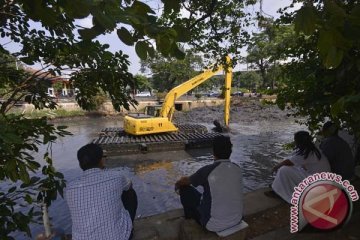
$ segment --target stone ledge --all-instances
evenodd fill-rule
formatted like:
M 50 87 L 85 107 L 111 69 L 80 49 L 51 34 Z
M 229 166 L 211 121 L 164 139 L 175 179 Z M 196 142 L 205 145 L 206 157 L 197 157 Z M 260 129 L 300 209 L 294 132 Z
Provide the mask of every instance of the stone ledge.
M 215 239 L 236 240 L 245 239 L 246 230 L 224 237 L 219 237 L 216 233 L 207 232 L 200 227 L 195 221 L 193 225 L 189 219 L 185 221 L 182 209 L 176 209 L 160 214 L 136 220 L 134 226 L 135 232 L 133 240 L 179 240 Z M 268 188 L 263 188 L 245 194 L 244 199 L 244 217 L 259 212 L 267 210 L 285 203 L 278 199 L 266 197 L 263 192 L 271 190 Z
M 216 233 L 207 231 L 203 228 L 197 223 L 193 220 L 184 220 L 180 226 L 179 240 L 216 240 L 220 239 L 225 240 L 244 240 L 246 236 L 246 232 L 248 227 L 246 227 L 228 236 L 224 237 L 219 237 Z

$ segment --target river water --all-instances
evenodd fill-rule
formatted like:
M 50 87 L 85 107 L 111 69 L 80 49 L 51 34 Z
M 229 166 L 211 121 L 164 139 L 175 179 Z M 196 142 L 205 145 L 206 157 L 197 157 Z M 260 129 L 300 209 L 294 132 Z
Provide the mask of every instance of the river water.
M 134 188 L 138 195 L 139 204 L 137 217 L 149 216 L 180 207 L 179 197 L 174 191 L 174 184 L 180 176 L 191 174 L 201 167 L 214 161 L 210 149 L 202 149 L 200 150 L 166 152 L 116 157 L 107 160 L 107 167 L 117 169 L 132 179 Z M 230 135 L 233 145 L 233 152 L 230 159 L 240 165 L 243 170 L 245 192 L 268 186 L 272 182 L 271 168 L 279 161 L 289 153 L 283 150 L 283 144 L 292 141 L 294 132 L 303 128 L 290 119 L 280 120 L 266 120 L 235 124 L 230 124 L 231 131 Z M 55 167 L 64 174 L 66 180 L 70 181 L 81 174 L 76 157 L 76 153 L 79 148 L 96 137 L 99 131 L 106 127 L 123 126 L 120 120 L 101 118 L 92 118 L 80 120 L 69 120 L 61 123 L 61 125 L 68 125 L 68 130 L 74 134 L 60 139 L 53 146 L 52 151 Z M 67 233 L 71 233 L 71 218 L 65 201 L 59 197 L 51 206 L 49 210 L 53 227 L 62 229 Z M 35 234 L 43 230 L 42 226 L 34 225 L 31 231 Z M 29 239 L 18 233 L 15 239 Z M 37 158 L 41 161 L 40 153 Z M 207 125 L 208 129 L 213 126 Z

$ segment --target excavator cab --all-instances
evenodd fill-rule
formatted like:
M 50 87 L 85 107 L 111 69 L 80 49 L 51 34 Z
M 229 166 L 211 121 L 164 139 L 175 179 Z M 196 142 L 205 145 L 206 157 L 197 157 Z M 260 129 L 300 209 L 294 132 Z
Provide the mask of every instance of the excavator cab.
M 151 106 L 146 106 L 144 112 L 146 115 L 154 117 L 158 117 L 160 116 L 160 112 L 162 107 L 162 105 L 155 105 Z

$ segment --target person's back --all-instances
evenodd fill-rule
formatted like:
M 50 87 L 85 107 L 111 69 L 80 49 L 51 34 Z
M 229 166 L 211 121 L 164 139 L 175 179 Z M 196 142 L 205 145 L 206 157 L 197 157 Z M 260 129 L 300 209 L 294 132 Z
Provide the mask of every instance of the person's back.
M 95 168 L 88 170 L 78 179 L 69 183 L 66 189 L 66 198 L 71 214 L 73 225 L 72 224 L 73 239 L 117 239 L 128 239 L 132 228 L 132 224 L 128 213 L 124 208 L 121 201 L 121 196 L 124 189 L 128 189 L 130 184 L 127 179 L 122 176 L 119 171 L 109 170 L 103 170 Z M 123 234 L 124 238 L 121 237 Z
M 220 231 L 233 226 L 241 221 L 243 214 L 243 186 L 242 175 L 240 167 L 228 160 L 218 160 L 213 164 L 218 164 L 208 176 L 208 181 L 210 192 L 211 203 L 209 220 L 206 225 L 206 228 L 211 231 Z
M 276 175 L 271 187 L 276 194 L 289 203 L 291 203 L 291 200 L 294 189 L 302 180 L 311 175 L 315 173 L 326 172 L 330 172 L 330 165 L 326 157 L 315 145 L 312 140 L 311 135 L 306 131 L 299 131 L 294 134 L 295 149 L 293 153 L 290 157 L 285 159 L 279 163 L 273 168 L 273 172 L 276 172 Z M 271 195 L 266 193 L 266 195 L 271 196 Z
M 338 129 L 334 123 L 330 122 L 326 122 L 323 127 L 323 134 L 325 137 L 320 146 L 321 149 L 327 158 L 330 164 L 332 172 L 341 175 L 343 179 L 350 179 L 354 176 L 355 161 L 351 149 L 349 145 L 345 140 L 338 136 Z
M 320 158 L 317 157 L 315 153 L 310 153 L 307 158 L 303 160 L 303 166 L 307 173 L 310 174 L 318 173 L 323 172 L 327 172 L 331 171 L 331 168 L 328 160 L 326 156 L 320 151 L 321 155 Z M 297 156 L 300 157 L 304 157 L 302 156 Z
M 229 160 L 232 150 L 232 145 L 229 137 L 219 136 L 214 139 L 213 147 L 214 163 L 203 167 L 189 177 L 182 177 L 175 185 L 175 189 L 179 190 L 181 202 L 184 208 L 185 218 L 193 218 L 209 231 L 220 232 L 229 229 L 233 229 L 230 231 L 236 231 L 233 227 L 237 226 L 241 223 L 243 215 L 243 184 L 242 175 L 240 167 Z M 194 188 L 202 185 L 204 191 L 202 195 Z
M 131 181 L 121 174 L 121 172 L 116 170 L 108 170 L 104 169 L 104 163 L 103 152 L 100 146 L 91 143 L 80 148 L 77 154 L 80 166 L 84 171 L 81 176 L 67 184 L 65 191 L 65 198 L 71 214 L 72 222 L 72 240 L 99 240 L 103 239 L 110 240 L 129 240 L 132 230 L 132 223 L 136 214 L 137 204 L 137 197 L 135 192 L 132 188 Z
M 331 166 L 332 172 L 341 175 L 345 179 L 350 179 L 354 174 L 354 158 L 350 147 L 347 142 L 338 136 L 330 136 L 323 140 L 320 147 L 324 153 L 327 157 Z

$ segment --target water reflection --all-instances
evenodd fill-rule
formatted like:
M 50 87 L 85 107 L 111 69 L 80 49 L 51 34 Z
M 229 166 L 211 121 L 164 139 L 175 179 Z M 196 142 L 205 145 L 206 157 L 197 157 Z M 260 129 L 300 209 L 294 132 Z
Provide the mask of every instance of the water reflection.
M 210 148 L 201 150 L 179 151 L 112 157 L 107 160 L 107 167 L 117 169 L 133 180 L 133 185 L 138 194 L 139 204 L 138 217 L 148 216 L 181 207 L 178 197 L 174 190 L 174 182 L 183 175 L 190 175 L 202 166 L 212 163 L 213 159 Z M 273 122 L 254 122 L 246 124 L 231 124 L 231 131 L 230 136 L 233 143 L 233 152 L 230 159 L 243 168 L 245 191 L 249 191 L 266 186 L 272 181 L 271 169 L 277 161 L 281 160 L 288 153 L 282 149 L 282 145 L 291 140 L 294 132 L 301 128 L 290 120 Z M 66 180 L 70 181 L 78 176 L 81 172 L 76 157 L 76 153 L 79 148 L 93 139 L 102 128 L 122 125 L 118 120 L 98 118 L 72 121 L 61 123 L 69 126 L 68 130 L 72 132 L 73 136 L 63 138 L 53 145 L 53 155 L 55 167 L 64 174 Z M 71 233 L 71 218 L 66 204 L 63 199 L 57 199 L 49 209 L 53 225 L 63 229 L 67 232 Z M 43 230 L 41 226 L 33 226 L 32 229 L 35 233 Z M 42 152 L 36 157 L 41 161 Z M 27 239 L 17 235 L 15 239 Z

